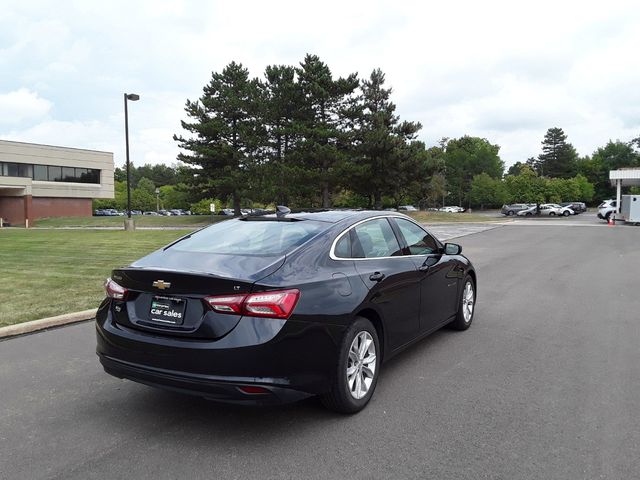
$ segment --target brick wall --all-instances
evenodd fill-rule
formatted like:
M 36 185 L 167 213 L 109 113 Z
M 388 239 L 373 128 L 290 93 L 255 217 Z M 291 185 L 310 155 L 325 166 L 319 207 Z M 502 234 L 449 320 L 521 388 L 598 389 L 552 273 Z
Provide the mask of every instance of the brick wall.
M 34 197 L 32 202 L 33 216 L 34 219 L 50 217 L 88 216 L 92 216 L 92 200 L 85 198 L 65 198 L 43 197 Z
M 85 198 L 64 198 L 42 197 L 4 197 L 0 196 L 0 217 L 12 225 L 24 225 L 26 216 L 28 216 L 30 221 L 30 226 L 32 226 L 34 220 L 41 218 L 71 216 L 92 216 L 92 200 Z
M 8 222 L 12 225 L 24 225 L 25 217 L 25 201 L 24 197 L 16 197 L 10 196 L 8 197 L 0 197 L 0 217 L 6 222 Z

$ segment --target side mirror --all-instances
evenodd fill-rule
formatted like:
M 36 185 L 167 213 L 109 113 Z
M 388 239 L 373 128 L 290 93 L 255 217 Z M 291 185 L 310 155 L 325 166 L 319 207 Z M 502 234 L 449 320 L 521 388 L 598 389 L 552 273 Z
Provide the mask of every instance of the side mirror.
M 457 255 L 461 254 L 462 250 L 462 248 L 460 245 L 452 243 L 445 243 L 444 248 L 444 253 L 447 255 Z

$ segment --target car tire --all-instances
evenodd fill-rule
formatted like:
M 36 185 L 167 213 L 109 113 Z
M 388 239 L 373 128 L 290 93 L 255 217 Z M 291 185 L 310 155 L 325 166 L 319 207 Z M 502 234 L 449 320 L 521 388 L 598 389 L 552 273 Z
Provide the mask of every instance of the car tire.
M 524 215 L 528 216 L 532 216 L 532 213 L 530 212 L 528 212 Z
M 454 321 L 450 323 L 450 327 L 455 330 L 463 331 L 468 329 L 471 325 L 475 311 L 475 306 L 476 294 L 475 283 L 471 277 L 468 274 L 464 279 L 463 286 L 460 293 L 458 303 L 458 309 Z
M 507 216 L 514 216 L 515 214 L 515 212 L 511 210 L 510 209 L 507 213 Z
M 562 215 L 566 217 L 570 215 L 570 212 L 568 211 L 564 211 Z
M 324 406 L 331 410 L 345 414 L 352 414 L 361 411 L 369 402 L 374 392 L 378 379 L 381 362 L 379 341 L 376 329 L 369 320 L 363 317 L 357 317 L 345 333 L 341 342 L 336 370 L 330 391 L 320 397 Z M 363 353 L 359 353 L 363 340 L 372 342 Z M 349 375 L 349 369 L 354 373 Z M 358 383 L 363 388 L 358 389 Z M 373 374 L 371 378 L 367 373 Z M 370 383 L 365 381 L 370 378 Z
M 549 216 L 556 216 L 556 213 L 555 212 L 551 212 L 550 211 Z
M 608 222 L 612 212 L 607 212 L 604 217 L 604 221 L 605 220 Z

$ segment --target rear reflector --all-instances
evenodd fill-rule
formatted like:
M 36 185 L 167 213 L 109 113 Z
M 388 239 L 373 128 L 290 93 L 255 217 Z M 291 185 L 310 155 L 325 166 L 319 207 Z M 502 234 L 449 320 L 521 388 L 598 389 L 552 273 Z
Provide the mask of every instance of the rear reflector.
M 238 314 L 259 317 L 286 319 L 291 315 L 299 298 L 300 294 L 299 290 L 295 289 L 289 290 L 273 291 L 250 294 L 205 297 L 206 303 L 215 311 L 219 313 L 230 314 Z
M 267 394 L 271 393 L 269 390 L 263 387 L 257 386 L 241 386 L 237 388 L 243 393 L 250 395 L 254 395 Z
M 125 300 L 128 292 L 128 290 L 118 284 L 110 278 L 107 278 L 104 285 L 105 290 L 108 297 L 118 300 Z

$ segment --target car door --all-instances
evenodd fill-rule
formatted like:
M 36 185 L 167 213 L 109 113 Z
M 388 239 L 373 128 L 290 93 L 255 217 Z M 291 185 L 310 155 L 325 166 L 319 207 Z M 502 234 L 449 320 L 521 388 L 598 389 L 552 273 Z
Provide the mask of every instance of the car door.
M 440 326 L 455 313 L 459 286 L 464 268 L 452 257 L 443 253 L 442 245 L 424 229 L 410 220 L 397 217 L 392 220 L 400 234 L 402 242 L 407 250 L 405 252 L 413 261 L 419 272 L 420 280 L 421 309 L 420 314 L 420 332 L 427 332 Z
M 411 258 L 404 256 L 397 237 L 387 217 L 378 217 L 357 224 L 349 230 L 352 257 L 357 271 L 370 292 L 368 299 L 382 315 L 390 350 L 394 350 L 408 342 L 418 335 L 420 323 L 420 273 Z

